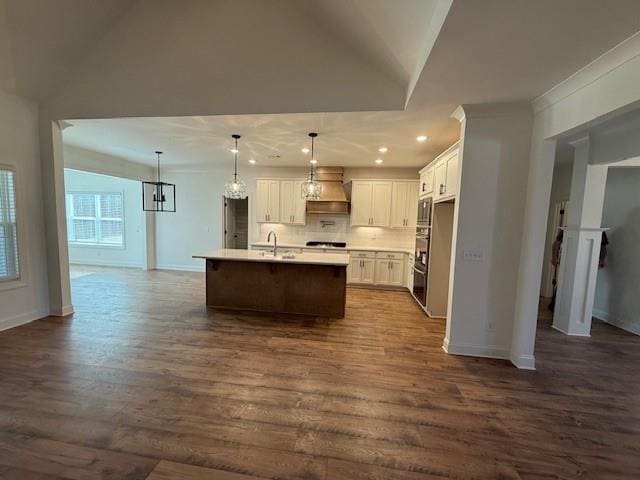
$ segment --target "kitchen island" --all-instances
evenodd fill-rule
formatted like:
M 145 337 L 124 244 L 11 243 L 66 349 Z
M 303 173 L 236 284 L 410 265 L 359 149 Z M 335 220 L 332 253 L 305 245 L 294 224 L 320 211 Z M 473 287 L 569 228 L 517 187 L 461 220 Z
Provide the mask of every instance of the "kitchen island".
M 292 259 L 282 255 L 274 256 L 268 252 L 249 250 L 223 249 L 192 256 L 206 260 L 206 303 L 208 307 L 276 313 L 311 315 L 338 318 L 343 318 L 345 313 L 346 293 L 346 269 L 349 262 L 349 255 L 344 253 L 297 253 Z

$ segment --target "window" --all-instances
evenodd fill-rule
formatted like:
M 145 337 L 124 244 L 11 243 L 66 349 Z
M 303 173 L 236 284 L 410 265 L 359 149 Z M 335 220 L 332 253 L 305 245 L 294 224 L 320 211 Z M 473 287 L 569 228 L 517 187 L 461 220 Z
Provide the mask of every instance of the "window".
M 68 239 L 70 244 L 79 245 L 109 246 L 124 247 L 124 230 L 123 197 L 122 193 L 98 193 L 76 192 L 66 194 Z
M 18 279 L 20 275 L 18 248 L 17 218 L 16 205 L 15 180 L 15 172 L 11 167 L 0 166 L 0 282 Z

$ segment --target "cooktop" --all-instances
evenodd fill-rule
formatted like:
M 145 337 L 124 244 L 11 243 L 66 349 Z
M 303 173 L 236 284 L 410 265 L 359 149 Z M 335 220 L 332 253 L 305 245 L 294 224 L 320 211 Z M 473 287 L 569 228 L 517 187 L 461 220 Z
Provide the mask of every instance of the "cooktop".
M 317 241 L 307 241 L 306 246 L 316 247 L 331 248 L 345 248 L 346 246 L 346 242 L 337 242 Z

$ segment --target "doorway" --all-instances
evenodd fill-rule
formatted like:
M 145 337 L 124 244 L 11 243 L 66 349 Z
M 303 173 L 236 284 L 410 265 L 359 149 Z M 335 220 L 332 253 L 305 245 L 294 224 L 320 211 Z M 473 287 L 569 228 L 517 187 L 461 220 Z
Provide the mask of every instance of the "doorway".
M 223 210 L 224 248 L 235 249 L 248 249 L 248 198 L 242 199 L 228 199 L 223 197 Z

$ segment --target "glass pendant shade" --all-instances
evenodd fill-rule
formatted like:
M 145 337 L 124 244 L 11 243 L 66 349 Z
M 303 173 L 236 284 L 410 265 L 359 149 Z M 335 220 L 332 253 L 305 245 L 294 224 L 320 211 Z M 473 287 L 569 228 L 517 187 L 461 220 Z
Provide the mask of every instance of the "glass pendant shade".
M 302 184 L 302 197 L 307 200 L 319 200 L 322 190 L 322 184 L 316 181 L 313 173 L 310 173 L 307 179 Z
M 247 198 L 247 190 L 246 183 L 239 178 L 237 171 L 238 140 L 242 136 L 235 134 L 231 136 L 235 141 L 235 147 L 232 151 L 234 154 L 234 172 L 232 176 L 225 184 L 224 197 L 230 199 L 243 199 Z
M 164 212 L 176 212 L 175 203 L 176 196 L 175 193 L 175 184 L 166 183 L 160 180 L 160 156 L 162 152 L 156 150 L 157 158 L 157 181 L 142 181 L 142 189 L 143 211 Z
M 226 181 L 225 185 L 224 196 L 229 199 L 245 199 L 247 196 L 247 191 L 245 182 L 239 178 L 235 174 L 233 177 Z
M 313 132 L 308 134 L 311 139 L 311 162 L 310 171 L 306 180 L 302 184 L 302 198 L 308 200 L 319 200 L 322 192 L 322 184 L 315 179 L 315 171 L 314 167 L 316 162 L 316 158 L 314 152 L 314 139 L 319 135 Z

